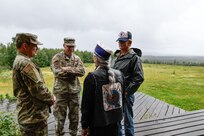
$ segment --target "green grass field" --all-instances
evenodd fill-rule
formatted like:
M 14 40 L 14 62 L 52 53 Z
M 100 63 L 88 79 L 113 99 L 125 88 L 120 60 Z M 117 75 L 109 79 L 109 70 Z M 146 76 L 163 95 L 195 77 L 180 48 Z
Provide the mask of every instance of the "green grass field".
M 144 64 L 145 81 L 139 89 L 140 91 L 152 96 L 168 103 L 189 111 L 195 110 L 204 109 L 204 67 L 192 66 L 182 66 L 155 64 Z M 12 74 L 12 71 L 3 71 L 0 75 L 0 94 L 4 94 L 8 93 L 11 97 L 13 95 L 12 90 L 12 82 L 11 78 Z M 52 92 L 53 84 L 54 80 L 53 75 L 49 67 L 45 68 L 42 68 L 42 70 L 46 84 Z M 88 72 L 93 71 L 94 69 L 94 64 L 85 64 L 86 67 L 86 75 L 82 77 L 80 79 L 82 85 L 83 83 L 84 79 Z

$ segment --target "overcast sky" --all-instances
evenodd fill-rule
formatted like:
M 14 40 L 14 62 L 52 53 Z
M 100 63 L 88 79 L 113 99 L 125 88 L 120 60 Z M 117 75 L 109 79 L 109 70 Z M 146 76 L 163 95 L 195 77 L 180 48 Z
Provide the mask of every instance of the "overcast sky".
M 142 49 L 144 55 L 189 55 L 204 56 L 204 0 L 0 0 L 0 43 L 6 44 L 10 42 L 17 32 L 30 32 L 38 35 L 38 39 L 44 44 L 43 47 L 48 48 L 62 48 L 63 40 L 64 37 L 72 37 L 76 39 L 77 49 L 84 50 L 93 51 L 98 41 L 102 42 L 112 50 L 115 50 L 119 47 L 116 41 L 118 34 L 121 30 L 132 32 L 133 38 L 133 42 L 132 47 L 136 47 Z

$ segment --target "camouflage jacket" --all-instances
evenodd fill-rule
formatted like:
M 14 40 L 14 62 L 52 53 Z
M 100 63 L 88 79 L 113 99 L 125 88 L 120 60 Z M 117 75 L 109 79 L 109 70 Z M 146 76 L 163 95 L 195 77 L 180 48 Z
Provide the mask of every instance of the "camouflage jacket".
M 13 82 L 13 92 L 15 97 L 17 97 L 17 102 L 18 120 L 19 124 L 32 124 L 44 121 L 47 121 L 47 119 L 49 115 L 49 106 L 51 106 L 53 102 L 52 101 L 52 96 L 48 89 L 45 85 L 44 80 L 42 74 L 40 70 L 31 60 L 31 59 L 24 55 L 20 53 L 18 53 L 14 61 L 13 66 L 13 78 L 12 76 Z
M 64 54 L 63 50 L 62 52 L 56 54 L 52 59 L 51 70 L 53 71 L 55 79 L 54 88 L 54 93 L 56 94 L 61 93 L 59 94 L 68 93 L 79 93 L 81 90 L 81 86 L 78 77 L 80 77 L 84 75 L 85 73 L 85 68 L 82 61 L 81 60 L 77 55 L 73 54 L 72 55 L 70 58 Z M 66 67 L 68 69 L 64 70 L 62 69 L 62 67 Z

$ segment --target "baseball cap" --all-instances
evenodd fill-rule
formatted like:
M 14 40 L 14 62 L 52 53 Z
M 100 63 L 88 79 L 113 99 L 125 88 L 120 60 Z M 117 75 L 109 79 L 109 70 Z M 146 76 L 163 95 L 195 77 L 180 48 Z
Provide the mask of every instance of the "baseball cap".
M 117 35 L 119 36 L 117 40 L 115 41 L 122 41 L 127 42 L 125 41 L 131 40 L 132 42 L 132 36 L 131 32 L 127 31 L 122 31 Z

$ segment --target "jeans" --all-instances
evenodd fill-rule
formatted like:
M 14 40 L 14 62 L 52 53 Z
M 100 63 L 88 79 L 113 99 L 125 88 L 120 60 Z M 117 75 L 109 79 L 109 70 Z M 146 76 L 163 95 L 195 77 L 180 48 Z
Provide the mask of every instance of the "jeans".
M 135 99 L 134 93 L 133 95 L 126 95 L 125 98 L 123 106 L 124 110 L 124 122 L 125 136 L 134 136 L 134 128 L 133 115 L 134 115 L 133 113 L 133 109 L 132 109 Z M 120 136 L 122 136 L 122 125 L 120 128 Z

